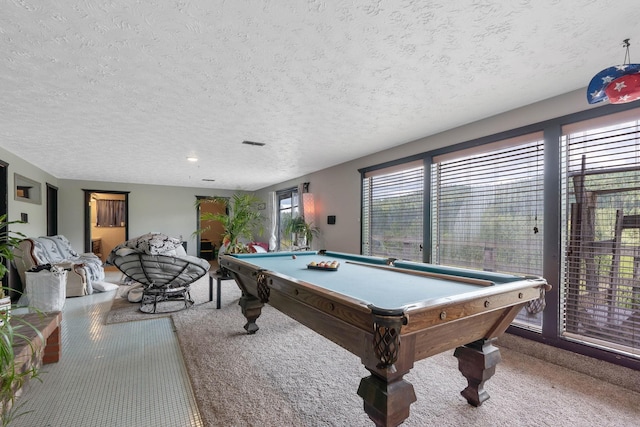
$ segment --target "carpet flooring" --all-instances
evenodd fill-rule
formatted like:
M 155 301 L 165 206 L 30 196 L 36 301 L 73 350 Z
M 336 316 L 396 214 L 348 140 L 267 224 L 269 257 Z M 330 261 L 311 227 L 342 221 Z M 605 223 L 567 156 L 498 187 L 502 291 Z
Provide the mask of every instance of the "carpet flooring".
M 215 301 L 208 302 L 208 277 L 194 285 L 192 293 L 196 303 L 192 308 L 170 314 L 149 315 L 137 311 L 138 305 L 122 301 L 117 296 L 106 322 L 142 320 L 155 316 L 171 315 L 202 418 L 206 426 L 373 426 L 362 408 L 362 401 L 356 393 L 360 378 L 369 375 L 357 357 L 268 306 L 257 322 L 261 329 L 254 335 L 247 335 L 243 328 L 245 321 L 237 304 L 240 292 L 233 281 L 223 282 L 221 309 L 215 309 Z M 502 361 L 486 386 L 491 398 L 478 408 L 468 405 L 460 392 L 466 385 L 451 351 L 418 362 L 405 378 L 414 385 L 418 401 L 411 406 L 410 415 L 403 426 L 552 426 L 565 425 L 588 426 L 637 426 L 640 419 L 640 394 L 582 373 L 531 357 L 509 348 L 502 348 Z
M 146 320 L 154 318 L 171 316 L 174 313 L 180 311 L 184 308 L 184 303 L 180 301 L 163 302 L 157 306 L 156 313 L 146 313 L 140 312 L 140 303 L 131 303 L 125 297 L 131 286 L 125 285 L 120 285 L 118 290 L 115 295 L 111 308 L 105 320 L 106 324 L 118 323 L 131 321 Z M 190 293 L 195 305 L 207 303 L 209 299 L 209 283 L 208 274 L 197 281 L 192 285 Z M 111 283 L 119 284 L 119 280 L 112 274 Z M 235 282 L 229 282 L 234 286 Z

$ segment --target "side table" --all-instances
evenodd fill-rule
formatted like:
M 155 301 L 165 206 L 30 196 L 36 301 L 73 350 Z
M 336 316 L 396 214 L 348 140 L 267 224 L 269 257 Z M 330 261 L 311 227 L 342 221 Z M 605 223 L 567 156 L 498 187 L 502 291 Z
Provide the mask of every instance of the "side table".
M 213 281 L 215 278 L 217 285 L 217 293 L 216 308 L 219 309 L 221 308 L 221 284 L 223 280 L 233 280 L 233 277 L 227 274 L 220 273 L 216 270 L 209 270 L 208 275 L 209 273 L 209 301 L 213 301 Z

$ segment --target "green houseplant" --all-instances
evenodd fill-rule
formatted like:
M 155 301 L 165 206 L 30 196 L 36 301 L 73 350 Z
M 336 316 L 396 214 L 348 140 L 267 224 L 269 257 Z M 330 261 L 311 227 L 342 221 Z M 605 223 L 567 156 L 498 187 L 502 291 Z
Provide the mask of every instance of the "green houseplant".
M 6 293 L 9 289 L 0 286 L 0 301 L 8 301 L 8 306 L 0 310 L 0 418 L 3 426 L 8 426 L 11 421 L 25 413 L 19 413 L 19 407 L 14 406 L 17 392 L 29 378 L 37 378 L 38 373 L 37 364 L 21 361 L 16 362 L 14 346 L 17 340 L 23 340 L 32 348 L 31 357 L 35 356 L 35 351 L 26 336 L 19 331 L 24 328 L 35 328 L 30 324 L 20 319 L 14 319 L 11 323 L 11 299 Z M 8 226 L 15 223 L 23 223 L 19 221 L 6 221 L 6 215 L 1 215 L 0 220 L 0 281 L 8 271 L 7 263 L 14 259 L 14 249 L 25 236 L 21 233 L 8 231 Z
M 212 221 L 221 223 L 224 230 L 223 234 L 222 246 L 219 253 L 244 253 L 249 252 L 248 246 L 239 239 L 253 240 L 254 233 L 261 235 L 263 231 L 263 217 L 257 207 L 262 201 L 252 194 L 246 193 L 240 194 L 236 193 L 229 200 L 228 198 L 216 197 L 208 199 L 200 199 L 198 203 L 216 202 L 226 206 L 226 213 L 203 213 L 200 217 L 201 221 Z M 206 230 L 207 226 L 196 232 L 199 234 Z
M 319 232 L 318 228 L 312 224 L 305 221 L 304 217 L 298 216 L 287 220 L 283 229 L 285 234 L 294 236 L 293 243 L 298 246 L 311 246 L 314 236 L 318 236 Z
M 22 221 L 6 221 L 6 215 L 2 215 L 0 218 L 0 280 L 2 280 L 8 271 L 7 262 L 14 259 L 14 249 L 25 236 L 21 233 L 8 231 L 8 228 L 11 224 L 22 223 Z M 0 288 L 0 300 L 7 298 L 4 288 Z

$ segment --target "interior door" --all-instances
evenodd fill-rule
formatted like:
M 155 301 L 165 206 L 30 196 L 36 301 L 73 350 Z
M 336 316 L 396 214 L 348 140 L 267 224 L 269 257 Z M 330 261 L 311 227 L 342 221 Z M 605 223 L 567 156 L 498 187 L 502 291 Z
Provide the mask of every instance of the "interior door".
M 58 188 L 48 183 L 46 184 L 47 190 L 47 236 L 53 236 L 58 234 Z
M 8 185 L 8 164 L 0 159 L 0 215 L 8 215 L 8 196 L 9 192 Z M 10 287 L 10 283 L 9 274 L 6 274 L 2 279 L 2 287 Z M 7 267 L 9 267 L 9 264 L 8 260 L 4 259 Z

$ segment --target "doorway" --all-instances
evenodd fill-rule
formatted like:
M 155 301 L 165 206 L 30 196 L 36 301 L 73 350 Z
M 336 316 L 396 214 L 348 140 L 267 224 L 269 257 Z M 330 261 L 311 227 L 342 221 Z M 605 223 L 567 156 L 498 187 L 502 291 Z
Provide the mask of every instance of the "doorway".
M 46 184 L 47 216 L 47 236 L 53 236 L 58 234 L 58 188 L 48 183 Z
M 224 234 L 224 227 L 220 222 L 214 221 L 202 221 L 201 217 L 203 213 L 218 214 L 223 214 L 228 213 L 225 203 L 216 198 L 201 196 L 196 196 L 197 200 L 196 206 L 197 220 L 197 230 L 207 229 L 199 234 L 199 238 L 197 241 L 198 257 L 209 260 L 215 260 L 217 252 L 221 247 Z
M 8 196 L 9 192 L 8 187 L 8 166 L 9 164 L 1 160 L 0 161 L 0 216 L 4 215 L 8 215 Z M 3 287 L 7 288 L 10 287 L 10 283 L 9 274 L 5 274 L 3 277 L 1 282 Z M 5 265 L 8 269 L 10 265 L 8 260 L 4 258 Z M 0 229 L 0 231 L 7 231 L 4 229 Z
M 128 192 L 96 190 L 85 190 L 85 242 L 85 252 L 93 252 L 105 262 L 112 249 L 129 238 L 128 227 L 129 223 L 128 212 Z

